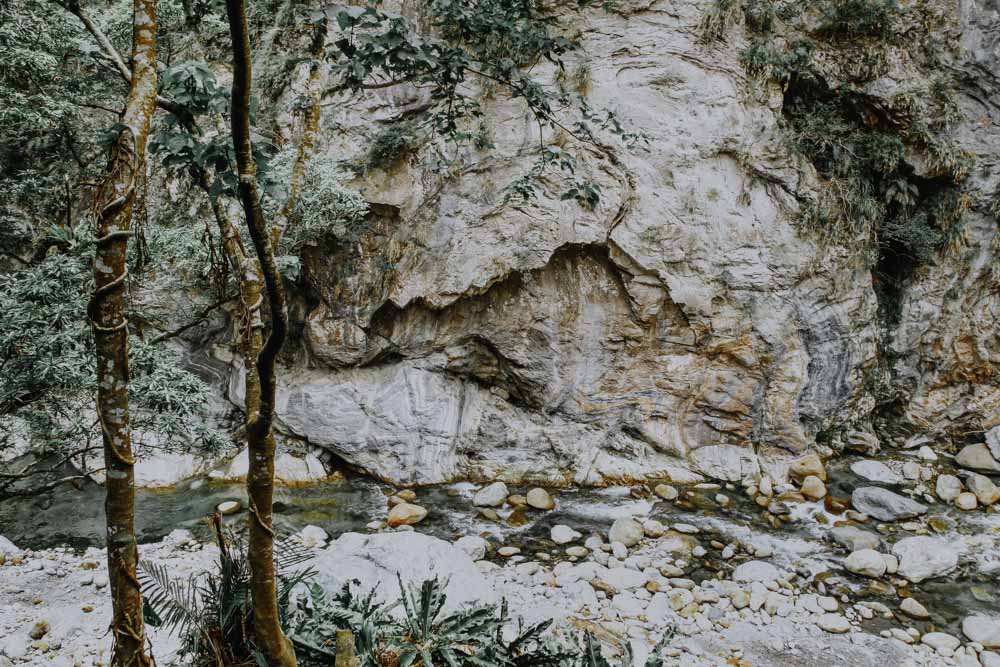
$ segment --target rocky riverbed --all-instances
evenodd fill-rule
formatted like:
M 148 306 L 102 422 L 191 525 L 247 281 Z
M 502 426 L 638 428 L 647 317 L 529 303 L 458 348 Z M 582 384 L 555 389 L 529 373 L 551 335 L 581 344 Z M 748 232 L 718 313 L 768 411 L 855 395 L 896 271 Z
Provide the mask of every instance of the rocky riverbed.
M 313 550 L 317 581 L 331 590 L 354 578 L 392 598 L 397 571 L 410 583 L 434 576 L 448 577 L 452 605 L 506 600 L 526 622 L 555 617 L 557 628 L 587 629 L 601 638 L 612 653 L 629 643 L 638 662 L 667 630 L 678 632 L 668 651 L 679 665 L 1000 665 L 1000 607 L 996 584 L 1000 568 L 1000 493 L 984 473 L 995 458 L 986 444 L 952 457 L 915 446 L 875 458 L 845 457 L 825 462 L 811 454 L 792 462 L 785 481 L 762 477 L 746 484 L 704 482 L 684 485 L 667 482 L 603 489 L 509 488 L 502 483 L 397 490 L 362 478 L 336 481 L 279 492 L 279 526 Z M 3 540 L 0 573 L 0 664 L 96 667 L 106 663 L 109 607 L 104 557 L 94 536 L 80 535 L 72 548 L 36 543 L 33 551 Z M 168 564 L 175 573 L 197 573 L 213 566 L 218 552 L 198 526 L 217 501 L 239 498 L 235 487 L 193 481 L 163 495 L 163 504 L 183 494 L 193 498 L 184 526 L 140 547 L 143 558 Z M 178 639 L 153 629 L 151 635 L 159 664 L 170 665 Z M 239 511 L 226 519 L 238 530 L 244 518 Z

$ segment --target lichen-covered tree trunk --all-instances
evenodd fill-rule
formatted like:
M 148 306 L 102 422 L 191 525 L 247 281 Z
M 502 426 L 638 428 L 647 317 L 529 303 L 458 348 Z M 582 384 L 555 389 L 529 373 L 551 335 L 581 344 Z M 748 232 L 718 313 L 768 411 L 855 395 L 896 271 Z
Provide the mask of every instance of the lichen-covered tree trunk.
M 141 593 L 136 578 L 137 548 L 134 530 L 134 467 L 129 420 L 129 395 L 128 334 L 124 303 L 127 246 L 137 182 L 143 177 L 145 146 L 157 95 L 156 52 L 156 0 L 133 0 L 133 40 L 130 88 L 118 135 L 112 147 L 108 164 L 94 202 L 97 236 L 94 265 L 95 289 L 89 310 L 95 339 L 97 370 L 97 411 L 102 430 L 106 476 L 106 512 L 108 567 L 113 609 L 111 628 L 113 639 L 112 667 L 152 665 L 145 648 Z
M 276 360 L 286 336 L 288 319 L 285 295 L 276 263 L 270 234 L 262 211 L 251 144 L 249 107 L 252 76 L 251 55 L 244 0 L 227 0 L 226 5 L 233 50 L 233 77 L 231 101 L 231 130 L 237 166 L 239 196 L 260 267 L 269 303 L 270 334 L 254 360 L 260 385 L 259 407 L 247 415 L 247 437 L 249 453 L 247 484 L 251 516 L 248 555 L 251 571 L 254 631 L 259 647 L 270 667 L 295 667 L 296 661 L 291 643 L 280 628 L 276 592 L 276 575 L 273 556 L 272 500 L 273 496 L 275 443 L 272 428 L 276 391 Z

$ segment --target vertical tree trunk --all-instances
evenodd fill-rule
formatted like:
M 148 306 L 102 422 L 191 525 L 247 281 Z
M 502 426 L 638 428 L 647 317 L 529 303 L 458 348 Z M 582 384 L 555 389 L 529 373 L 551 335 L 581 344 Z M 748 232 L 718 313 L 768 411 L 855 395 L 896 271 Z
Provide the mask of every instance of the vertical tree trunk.
M 157 82 L 156 65 L 156 0 L 134 0 L 132 67 L 129 93 L 119 132 L 94 203 L 97 236 L 94 265 L 95 289 L 89 308 L 95 340 L 97 367 L 97 411 L 102 430 L 106 476 L 106 509 L 108 569 L 113 606 L 111 629 L 113 637 L 112 667 L 151 666 L 151 661 L 145 650 L 141 594 L 136 577 L 137 548 L 134 530 L 134 463 L 129 422 L 128 368 L 128 332 L 124 309 L 127 246 L 137 182 L 143 175 L 145 148 L 151 118 L 156 105 Z
M 276 360 L 287 334 L 287 306 L 271 240 L 261 207 L 250 135 L 249 103 L 252 77 L 250 48 L 244 0 L 226 0 L 227 14 L 232 42 L 234 60 L 231 105 L 231 130 L 237 165 L 239 195 L 264 281 L 269 304 L 270 334 L 255 360 L 260 390 L 259 408 L 248 415 L 247 430 L 249 465 L 247 484 L 251 516 L 248 556 L 251 572 L 254 630 L 259 647 L 270 667 L 295 667 L 296 661 L 292 645 L 280 628 L 276 596 L 275 569 L 273 559 L 272 499 L 273 495 L 275 443 L 272 428 L 276 390 Z

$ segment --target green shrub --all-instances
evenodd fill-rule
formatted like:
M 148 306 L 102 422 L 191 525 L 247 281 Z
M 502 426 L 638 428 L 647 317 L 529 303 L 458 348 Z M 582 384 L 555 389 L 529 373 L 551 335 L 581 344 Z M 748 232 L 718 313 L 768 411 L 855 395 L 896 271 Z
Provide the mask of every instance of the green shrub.
M 215 572 L 181 578 L 173 577 L 166 567 L 147 561 L 139 561 L 138 578 L 142 593 L 145 619 L 148 624 L 179 634 L 182 639 L 181 653 L 190 667 L 217 667 L 221 665 L 265 665 L 264 657 L 257 648 L 253 630 L 253 611 L 250 587 L 250 567 L 245 543 L 222 527 L 220 515 L 216 514 L 213 523 L 220 551 L 218 566 Z M 307 569 L 292 569 L 310 559 L 311 554 L 295 542 L 283 540 L 275 544 L 275 563 L 279 574 L 277 583 L 280 623 L 287 630 L 289 623 L 289 599 L 293 589 L 311 577 L 313 572 Z
M 864 37 L 885 39 L 893 35 L 900 16 L 901 10 L 896 0 L 827 0 L 821 3 L 822 20 L 821 33 L 848 38 L 857 38 Z
M 824 181 L 819 198 L 804 208 L 804 220 L 822 238 L 854 249 L 856 256 L 872 267 L 884 252 L 908 257 L 915 263 L 926 263 L 960 231 L 964 200 L 955 186 L 957 174 L 946 170 L 939 179 L 918 178 L 904 159 L 905 145 L 898 132 L 870 126 L 863 117 L 859 101 L 846 94 L 834 94 L 827 100 L 804 99 L 792 104 L 788 110 L 793 148 L 808 157 Z
M 335 158 L 326 152 L 315 156 L 307 163 L 295 207 L 291 213 L 289 225 L 282 240 L 283 251 L 289 253 L 296 253 L 306 246 L 316 245 L 327 236 L 352 240 L 357 238 L 369 211 L 368 204 L 358 192 L 342 185 L 349 176 Z M 274 162 L 272 167 L 280 182 L 288 182 L 292 166 L 292 154 L 283 152 Z M 270 206 L 276 208 L 279 202 L 271 200 Z
M 794 41 L 781 50 L 764 39 L 758 39 L 740 53 L 741 63 L 750 76 L 759 80 L 773 79 L 784 84 L 795 77 L 811 80 L 815 78 L 811 69 L 815 46 L 811 41 L 804 39 Z
M 398 166 L 418 150 L 420 144 L 415 126 L 410 123 L 401 123 L 386 127 L 374 136 L 360 163 L 356 167 L 356 171 L 363 173 L 378 169 L 389 171 Z
M 445 584 L 434 578 L 410 589 L 400 581 L 401 598 L 392 605 L 375 603 L 373 592 L 363 596 L 354 596 L 349 582 L 338 595 L 330 597 L 318 586 L 312 586 L 308 598 L 300 598 L 295 622 L 290 634 L 304 665 L 330 665 L 335 658 L 337 630 L 351 630 L 355 639 L 355 649 L 362 667 L 408 667 L 412 665 L 460 667 L 612 667 L 601 653 L 600 645 L 591 634 L 564 633 L 561 637 L 549 632 L 552 620 L 518 627 L 512 638 L 505 638 L 504 628 L 511 623 L 507 605 L 470 607 L 451 613 L 446 612 Z M 646 667 L 663 667 L 662 650 L 674 635 L 670 629 L 647 660 Z M 633 665 L 631 652 L 626 648 L 622 667 Z M 401 605 L 404 612 L 398 621 L 390 612 Z
M 705 44 L 723 41 L 728 31 L 738 20 L 740 13 L 740 0 L 714 0 L 702 16 L 698 26 L 699 42 Z

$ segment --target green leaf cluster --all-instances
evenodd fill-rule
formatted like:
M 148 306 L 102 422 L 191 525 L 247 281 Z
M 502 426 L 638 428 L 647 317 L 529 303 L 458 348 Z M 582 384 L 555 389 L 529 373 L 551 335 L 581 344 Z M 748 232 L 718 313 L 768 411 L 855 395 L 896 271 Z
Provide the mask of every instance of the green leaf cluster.
M 452 667 L 613 667 L 602 652 L 600 643 L 589 633 L 554 633 L 551 620 L 525 626 L 511 620 L 506 600 L 498 606 L 473 606 L 449 613 L 445 591 L 447 583 L 435 578 L 409 588 L 399 579 L 400 599 L 387 605 L 376 602 L 374 590 L 361 597 L 352 592 L 361 582 L 350 582 L 333 598 L 317 585 L 312 585 L 308 597 L 300 598 L 289 633 L 305 665 L 327 665 L 336 655 L 336 630 L 351 630 L 355 638 L 355 649 L 363 667 L 409 667 L 413 665 Z M 673 637 L 673 630 L 668 630 L 647 661 L 646 667 L 664 666 L 663 650 Z M 634 663 L 627 647 L 621 665 L 630 667 Z M 392 611 L 402 609 L 401 616 Z

